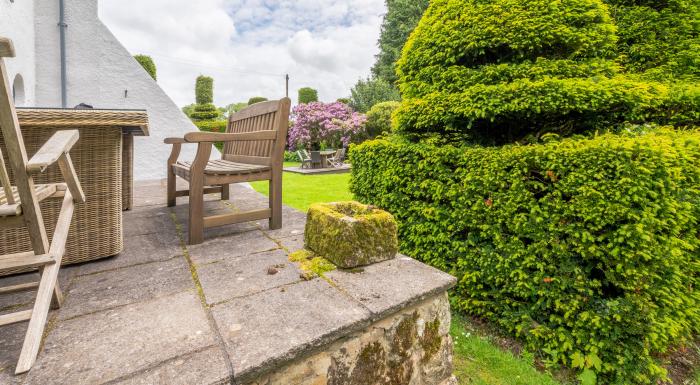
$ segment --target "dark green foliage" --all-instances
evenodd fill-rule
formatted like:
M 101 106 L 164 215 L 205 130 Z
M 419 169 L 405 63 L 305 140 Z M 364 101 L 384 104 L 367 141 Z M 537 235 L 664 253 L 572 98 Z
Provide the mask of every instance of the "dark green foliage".
M 197 121 L 193 123 L 198 127 L 200 131 L 208 132 L 221 133 L 225 133 L 227 128 L 228 120 L 210 120 L 206 121 Z M 219 151 L 223 151 L 223 142 L 218 142 L 214 145 Z
M 349 105 L 351 103 L 351 99 L 349 98 L 338 98 L 337 101 L 342 103 L 345 104 Z
M 134 58 L 154 80 L 157 80 L 157 69 L 155 64 L 153 60 L 150 56 L 144 55 L 135 55 Z
M 392 85 L 396 83 L 397 79 L 396 70 L 396 63 L 400 56 L 403 48 L 410 34 L 415 28 L 429 4 L 429 0 L 386 0 L 387 12 L 384 17 L 378 44 L 380 51 L 376 57 L 376 61 L 372 69 L 372 73 L 375 77 L 383 80 Z
M 221 112 L 212 104 L 198 104 L 194 106 L 194 112 L 191 113 L 190 116 L 191 119 L 197 121 L 202 121 L 216 119 L 221 116 Z
M 388 101 L 399 101 L 401 98 L 397 90 L 389 83 L 381 79 L 373 79 L 369 78 L 364 80 L 360 79 L 351 90 L 351 98 L 349 104 L 355 111 L 365 113 L 373 106 L 378 103 Z
M 298 103 L 301 104 L 305 104 L 318 101 L 318 91 L 312 88 L 309 87 L 305 87 L 298 90 Z
M 670 78 L 698 78 L 700 74 L 700 3 L 696 0 L 604 0 L 611 6 L 611 14 L 614 18 L 617 26 L 619 39 L 618 46 L 621 61 L 628 71 L 642 73 L 648 78 L 666 81 Z
M 660 108 L 668 94 L 665 86 L 644 83 L 618 75 L 619 68 L 612 60 L 616 47 L 615 27 L 604 4 L 599 0 L 575 0 L 560 2 L 544 0 L 435 0 L 431 5 L 408 42 L 398 66 L 400 88 L 405 101 L 398 113 L 398 129 L 405 134 L 419 137 L 434 133 L 444 134 L 481 143 L 498 144 L 537 137 L 547 132 L 569 135 L 601 129 L 609 130 L 626 121 L 642 121 L 648 111 Z
M 201 75 L 197 77 L 196 82 L 195 88 L 196 104 L 200 105 L 209 104 L 213 103 L 213 78 Z
M 188 117 L 191 117 L 191 115 L 194 111 L 196 104 L 193 103 L 182 107 L 181 109 L 184 114 Z
M 248 104 L 249 105 L 250 105 L 266 101 L 268 101 L 268 99 L 264 97 L 259 97 L 259 96 L 257 97 L 253 97 L 249 99 Z
M 649 384 L 666 375 L 655 358 L 700 332 L 700 262 L 698 231 L 700 216 L 700 133 L 663 131 L 627 136 L 604 135 L 584 140 L 567 139 L 546 144 L 492 148 L 443 146 L 394 140 L 373 140 L 351 148 L 350 154 L 353 167 L 351 189 L 357 200 L 389 210 L 398 220 L 401 251 L 458 276 L 453 302 L 457 309 L 491 320 L 524 340 L 528 348 L 541 353 L 548 364 L 596 371 L 600 384 Z
M 284 154 L 284 162 L 300 162 L 300 158 L 299 157 L 295 151 L 285 151 Z
M 366 113 L 367 119 L 365 126 L 366 131 L 369 138 L 373 138 L 384 133 L 392 133 L 392 115 L 395 110 L 399 108 L 400 104 L 401 103 L 393 101 L 391 102 L 384 102 L 376 104 Z

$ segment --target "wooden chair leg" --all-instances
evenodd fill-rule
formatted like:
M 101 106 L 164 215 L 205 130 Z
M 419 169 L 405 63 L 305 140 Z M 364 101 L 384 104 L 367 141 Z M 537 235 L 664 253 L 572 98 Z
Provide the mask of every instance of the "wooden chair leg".
M 52 310 L 56 310 L 60 308 L 63 304 L 64 297 L 60 288 L 60 287 L 58 280 L 55 284 L 51 301 L 51 308 Z
M 221 185 L 222 190 L 221 193 L 221 200 L 229 200 L 230 198 L 230 185 L 228 184 L 223 184 L 225 185 Z
M 282 177 L 281 173 L 275 173 L 274 171 L 272 177 L 269 183 L 269 206 L 271 210 L 271 216 L 269 222 L 269 228 L 273 230 L 280 229 L 282 226 Z
M 203 210 L 204 202 L 203 185 L 202 181 L 197 181 L 193 180 L 190 182 L 189 205 L 189 244 L 192 245 L 203 243 L 204 233 L 204 214 Z
M 172 167 L 169 167 L 167 174 L 167 207 L 174 207 L 176 204 L 176 177 L 172 170 Z

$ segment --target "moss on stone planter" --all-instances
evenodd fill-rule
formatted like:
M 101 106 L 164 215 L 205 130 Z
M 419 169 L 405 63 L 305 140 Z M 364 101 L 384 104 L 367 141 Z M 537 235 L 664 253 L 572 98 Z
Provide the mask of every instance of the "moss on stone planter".
M 439 331 L 440 325 L 440 320 L 437 316 L 434 320 L 426 324 L 424 332 L 420 342 L 424 352 L 423 362 L 428 362 L 438 351 L 442 345 L 442 338 Z
M 305 232 L 305 247 L 342 268 L 352 268 L 379 262 L 394 258 L 398 250 L 397 225 L 392 215 L 382 210 L 355 202 L 339 202 L 312 205 L 308 210 Z
M 336 269 L 336 266 L 324 258 L 317 256 L 312 252 L 306 249 L 302 249 L 292 253 L 288 257 L 289 261 L 299 263 L 302 271 L 306 273 L 309 278 L 312 278 L 316 276 L 323 277 L 324 274 L 328 272 Z

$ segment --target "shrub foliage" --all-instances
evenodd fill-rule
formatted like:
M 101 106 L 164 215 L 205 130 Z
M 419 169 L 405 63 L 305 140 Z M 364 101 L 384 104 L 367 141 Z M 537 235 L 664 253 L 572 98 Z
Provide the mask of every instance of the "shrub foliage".
M 318 101 L 318 91 L 315 89 L 309 87 L 305 87 L 298 90 L 298 104 L 305 104 Z
M 213 78 L 206 76 L 201 75 L 196 78 L 195 90 L 196 104 L 200 105 L 213 104 Z
M 134 55 L 134 58 L 154 80 L 157 80 L 157 69 L 155 64 L 153 60 L 150 56 L 144 55 Z
M 368 78 L 366 79 L 360 79 L 351 90 L 351 96 L 349 105 L 356 111 L 363 113 L 368 112 L 371 107 L 378 103 L 389 101 L 397 101 L 401 99 L 398 90 L 389 83 L 384 80 L 376 78 Z
M 402 251 L 456 275 L 460 280 L 453 299 L 457 309 L 489 319 L 524 339 L 530 349 L 541 352 L 548 363 L 593 371 L 608 384 L 649 383 L 665 373 L 654 357 L 700 332 L 700 266 L 698 231 L 700 211 L 700 134 L 664 132 L 622 137 L 609 134 L 586 140 L 566 140 L 537 145 L 492 148 L 443 146 L 382 140 L 369 141 L 351 148 L 352 172 L 351 190 L 360 201 L 387 209 L 398 219 Z
M 662 116 L 671 97 L 668 86 L 657 83 L 646 83 L 622 75 L 619 66 L 614 60 L 617 44 L 616 28 L 605 4 L 598 0 L 576 0 L 552 2 L 545 0 L 433 0 L 425 15 L 407 43 L 398 65 L 399 85 L 405 101 L 397 114 L 398 127 L 404 134 L 418 136 L 437 133 L 489 144 L 500 144 L 538 137 L 548 132 L 570 135 L 604 129 L 614 129 L 624 122 L 645 122 L 650 115 Z
M 248 105 L 252 105 L 258 103 L 268 101 L 268 98 L 257 96 L 255 97 L 251 97 L 248 102 Z
M 194 111 L 189 115 L 192 120 L 197 121 L 204 121 L 219 118 L 221 114 L 219 110 L 215 105 L 210 103 L 208 104 L 196 104 L 194 107 Z
M 367 112 L 366 131 L 369 138 L 373 138 L 384 133 L 392 133 L 392 114 L 397 110 L 400 105 L 400 102 L 391 101 L 389 102 L 383 102 L 375 105 Z

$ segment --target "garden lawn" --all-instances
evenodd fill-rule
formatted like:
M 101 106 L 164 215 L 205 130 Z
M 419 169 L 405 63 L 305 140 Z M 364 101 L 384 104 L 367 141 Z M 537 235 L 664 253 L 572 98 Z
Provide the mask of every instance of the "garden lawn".
M 306 212 L 309 206 L 314 203 L 343 201 L 352 200 L 352 195 L 349 191 L 348 185 L 350 177 L 350 173 L 340 174 L 306 175 L 284 172 L 283 175 L 283 203 L 301 211 Z M 268 181 L 251 182 L 252 187 L 257 191 L 266 195 L 268 194 Z M 298 166 L 300 163 L 289 162 L 285 162 L 284 167 Z
M 516 357 L 509 352 L 502 350 L 491 342 L 488 337 L 478 336 L 470 327 L 467 320 L 455 313 L 450 331 L 454 341 L 454 373 L 457 377 L 460 385 L 562 385 L 549 375 L 538 372 L 532 364 L 532 359 Z M 303 175 L 285 172 L 283 176 L 283 203 L 289 206 L 305 212 L 312 203 L 352 200 L 353 196 L 349 191 L 348 185 L 350 174 Z M 263 194 L 268 195 L 268 182 L 253 182 L 251 187 Z M 285 162 L 285 167 L 298 165 L 298 163 Z

